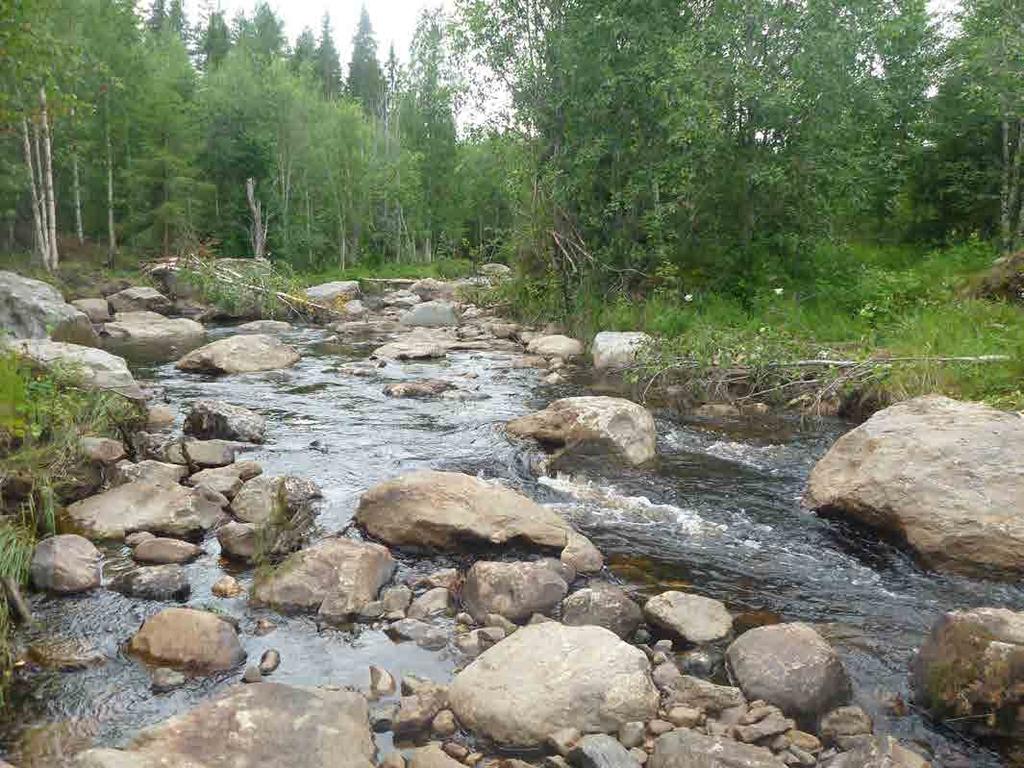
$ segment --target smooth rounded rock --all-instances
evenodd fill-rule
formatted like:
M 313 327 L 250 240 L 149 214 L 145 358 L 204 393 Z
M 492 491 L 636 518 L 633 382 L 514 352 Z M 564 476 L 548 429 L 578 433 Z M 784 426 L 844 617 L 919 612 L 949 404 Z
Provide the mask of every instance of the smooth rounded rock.
M 30 565 L 29 571 L 32 584 L 38 589 L 64 594 L 82 592 L 98 587 L 101 581 L 100 566 L 101 554 L 90 541 L 81 536 L 70 534 L 62 534 L 47 538 L 37 544 Z
M 641 608 L 618 586 L 604 582 L 591 582 L 588 586 L 573 593 L 562 601 L 562 623 L 573 626 L 583 626 L 590 625 L 606 627 L 622 638 L 630 637 L 642 620 Z
M 561 565 L 558 561 L 547 559 L 533 562 L 494 562 L 478 561 L 468 571 L 462 594 L 462 600 L 467 611 L 478 621 L 483 621 L 488 614 L 498 614 L 513 622 L 525 621 L 535 612 L 543 613 L 557 606 L 566 595 L 568 588 Z
M 764 701 L 777 706 L 788 716 L 796 718 L 803 724 L 814 724 L 822 714 L 849 701 L 851 694 L 851 683 L 844 667 L 834 650 L 816 631 L 806 624 L 792 623 L 755 628 L 743 634 L 728 647 L 726 658 L 731 674 L 748 699 Z
M 134 549 L 132 555 L 137 562 L 157 564 L 176 563 L 186 563 L 200 556 L 203 552 L 202 548 L 189 542 L 173 539 L 154 537 L 141 542 Z
M 298 352 L 275 337 L 262 334 L 242 334 L 218 340 L 192 351 L 177 362 L 177 368 L 184 371 L 215 374 L 231 374 L 255 372 L 285 368 L 295 365 L 301 359 Z
M 667 591 L 648 600 L 644 607 L 644 614 L 649 623 L 678 635 L 690 643 L 699 644 L 719 640 L 728 636 L 732 630 L 732 618 L 724 604 L 719 601 L 693 594 L 674 591 Z
M 130 651 L 144 658 L 166 666 L 195 668 L 204 672 L 231 669 L 244 661 L 246 655 L 239 641 L 236 631 L 230 623 L 213 613 L 189 608 L 167 608 L 148 618 L 132 638 L 129 644 Z
M 554 622 L 524 627 L 489 649 L 458 674 L 449 689 L 450 708 L 465 727 L 504 746 L 533 747 L 542 745 L 548 734 L 561 728 L 575 728 L 582 732 L 616 732 L 626 722 L 651 719 L 658 710 L 658 694 L 650 678 L 650 664 L 642 651 L 621 641 L 614 633 L 599 627 L 569 627 Z

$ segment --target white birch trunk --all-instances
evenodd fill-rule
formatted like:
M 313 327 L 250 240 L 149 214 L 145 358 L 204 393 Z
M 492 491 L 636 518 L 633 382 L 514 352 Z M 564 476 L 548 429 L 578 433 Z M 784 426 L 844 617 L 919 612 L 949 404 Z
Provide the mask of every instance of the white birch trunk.
M 73 202 L 74 208 L 76 233 L 79 244 L 84 244 L 84 234 L 81 209 L 81 196 L 79 166 L 78 146 L 76 141 L 73 146 L 72 157 L 73 185 Z M 71 109 L 72 122 L 74 120 L 75 110 Z
M 40 87 L 40 101 L 41 113 L 40 118 L 42 126 L 44 157 L 44 193 L 46 198 L 48 217 L 49 261 L 48 267 L 49 271 L 55 271 L 59 263 L 56 232 L 56 211 L 53 181 L 51 136 L 49 127 L 45 89 Z
M 246 195 L 252 220 L 252 225 L 250 231 L 251 243 L 255 258 L 265 258 L 267 229 L 269 222 L 264 220 L 261 203 L 255 197 L 254 179 L 251 177 L 246 180 Z
M 34 249 L 41 263 L 45 266 L 46 245 L 43 224 L 41 218 L 40 195 L 37 183 L 37 179 L 33 161 L 33 154 L 27 118 L 22 118 L 23 145 L 26 167 L 28 172 L 33 218 Z

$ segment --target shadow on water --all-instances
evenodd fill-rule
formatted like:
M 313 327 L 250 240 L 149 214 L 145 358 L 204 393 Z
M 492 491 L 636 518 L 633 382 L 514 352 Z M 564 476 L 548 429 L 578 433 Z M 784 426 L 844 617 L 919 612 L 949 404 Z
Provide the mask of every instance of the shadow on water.
M 582 385 L 541 386 L 541 371 L 513 368 L 511 353 L 455 352 L 445 361 L 345 368 L 369 353 L 363 345 L 336 344 L 324 331 L 299 329 L 285 338 L 305 351 L 299 365 L 284 371 L 217 378 L 186 375 L 169 364 L 141 370 L 178 410 L 197 398 L 217 398 L 259 410 L 268 417 L 269 442 L 243 454 L 262 463 L 267 474 L 293 473 L 314 479 L 325 492 L 317 525 L 326 533 L 348 528 L 362 491 L 402 472 L 426 468 L 456 470 L 499 479 L 563 513 L 590 536 L 606 554 L 611 574 L 640 595 L 673 585 L 726 601 L 743 628 L 785 619 L 812 622 L 836 645 L 855 683 L 856 697 L 883 730 L 923 747 L 938 766 L 1000 766 L 999 758 L 950 732 L 936 728 L 914 711 L 902 718 L 891 715 L 885 704 L 895 694 L 909 702 L 908 661 L 940 612 L 981 604 L 1024 609 L 1024 590 L 1019 586 L 924 572 L 901 548 L 839 521 L 816 517 L 801 507 L 800 498 L 811 466 L 847 427 L 839 422 L 774 417 L 725 421 L 685 420 L 666 412 L 658 414 L 659 458 L 654 466 L 635 470 L 592 461 L 562 467 L 553 477 L 535 477 L 536 451 L 505 437 L 500 425 L 559 397 L 583 392 Z M 209 678 L 192 678 L 184 688 L 157 696 L 150 691 L 147 668 L 123 653 L 122 644 L 144 619 L 166 604 L 128 599 L 105 589 L 74 598 L 32 597 L 32 608 L 42 622 L 37 634 L 85 639 L 105 662 L 73 672 L 20 671 L 4 743 L 7 748 L 43 729 L 67 729 L 102 744 L 124 744 L 141 728 L 188 709 L 239 676 L 240 670 Z M 191 606 L 213 606 L 237 619 L 250 660 L 274 646 L 283 660 L 273 679 L 286 683 L 366 686 L 369 663 L 444 681 L 459 661 L 451 652 L 425 651 L 410 643 L 395 644 L 381 632 L 365 626 L 343 630 L 320 627 L 309 617 L 289 617 L 250 608 L 244 599 L 217 600 L 209 588 L 224 571 L 215 537 L 204 542 L 205 555 L 186 567 L 192 583 Z M 424 377 L 457 381 L 461 399 L 393 400 L 382 394 L 387 383 Z M 454 561 L 445 559 L 419 560 L 402 553 L 398 579 Z M 106 552 L 105 579 L 128 565 L 128 549 L 114 546 Z M 256 622 L 262 617 L 278 625 L 271 634 L 256 635 Z M 247 588 L 253 571 L 232 571 Z

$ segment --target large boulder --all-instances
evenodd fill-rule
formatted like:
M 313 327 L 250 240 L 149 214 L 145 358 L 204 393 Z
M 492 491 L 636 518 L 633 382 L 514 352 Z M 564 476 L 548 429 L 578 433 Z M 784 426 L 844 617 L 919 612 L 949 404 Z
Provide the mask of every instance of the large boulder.
M 811 472 L 805 501 L 814 509 L 836 512 L 904 539 L 926 564 L 945 570 L 1006 578 L 1024 573 L 1024 420 L 1019 415 L 939 396 L 927 396 L 900 403 L 876 413 L 868 421 L 840 438 Z
M 810 626 L 800 623 L 790 623 L 755 628 L 743 634 L 728 647 L 726 658 L 732 677 L 749 700 L 762 700 L 781 708 L 786 715 L 796 718 L 805 725 L 815 726 L 819 717 L 826 712 L 850 701 L 851 683 L 842 662 L 829 644 Z
M 106 322 L 100 333 L 102 346 L 113 353 L 135 361 L 157 361 L 174 360 L 205 342 L 206 332 L 201 323 L 185 318 L 169 318 L 152 311 L 119 312 L 112 322 Z
M 913 661 L 912 674 L 915 695 L 918 701 L 939 720 L 955 719 L 981 735 L 995 735 L 1024 742 L 1024 613 L 998 608 L 977 608 L 970 610 L 949 612 L 939 619 Z
M 335 281 L 312 286 L 306 289 L 305 294 L 309 300 L 339 311 L 348 301 L 359 299 L 361 295 L 360 285 L 358 281 Z
M 193 403 L 185 419 L 183 431 L 201 439 L 215 438 L 255 443 L 263 443 L 266 436 L 266 419 L 260 414 L 243 407 L 216 400 L 201 400 Z
M 650 768 L 783 768 L 786 764 L 766 748 L 743 743 L 722 737 L 707 736 L 694 730 L 681 728 L 662 735 L 656 739 L 653 751 L 646 765 Z
M 233 514 L 241 521 L 255 524 L 280 523 L 291 520 L 301 513 L 309 514 L 313 501 L 323 496 L 315 482 L 295 476 L 273 476 L 261 475 L 246 482 L 232 500 L 231 507 Z
M 563 549 L 568 542 L 572 529 L 558 514 L 503 486 L 461 473 L 418 471 L 377 485 L 362 495 L 355 520 L 374 537 L 394 546 L 416 549 L 458 550 L 480 545 L 499 545 L 515 542 L 548 548 Z
M 620 587 L 606 582 L 594 582 L 570 595 L 562 602 L 562 620 L 566 625 L 577 626 L 600 626 L 610 630 L 622 638 L 630 637 L 639 625 L 642 619 L 641 609 Z
M 727 637 L 732 629 L 732 618 L 724 604 L 716 600 L 693 594 L 674 591 L 667 591 L 651 598 L 644 606 L 644 615 L 651 624 L 679 636 L 688 642 L 696 644 L 711 642 Z
M 644 346 L 652 341 L 650 336 L 642 332 L 601 332 L 595 335 L 591 348 L 594 367 L 599 370 L 622 370 L 635 363 L 638 353 Z
M 112 320 L 109 304 L 105 298 L 84 298 L 71 301 L 70 304 L 87 316 L 92 323 L 97 324 L 101 324 Z
M 96 338 L 88 316 L 77 308 L 65 302 L 59 291 L 50 284 L 11 272 L 0 270 L 0 328 L 15 339 L 48 339 L 92 346 L 96 346 Z
M 527 353 L 547 358 L 561 358 L 566 360 L 578 357 L 583 354 L 583 344 L 578 340 L 562 335 L 538 336 L 531 340 L 527 346 Z
M 68 371 L 79 377 L 83 385 L 94 389 L 114 392 L 134 400 L 144 400 L 144 394 L 131 373 L 124 359 L 99 349 L 82 345 L 39 339 L 27 339 L 15 342 L 12 346 L 15 352 L 41 368 Z
M 193 709 L 164 721 L 141 733 L 127 750 L 92 749 L 77 756 L 74 768 L 287 768 L 373 768 L 374 746 L 369 726 L 367 700 L 360 694 L 349 691 L 299 687 L 266 682 L 257 685 L 235 685 Z
M 334 537 L 322 541 L 289 557 L 269 574 L 258 577 L 253 586 L 252 601 L 283 611 L 315 612 L 323 619 L 334 622 L 344 622 L 356 615 L 368 603 L 375 600 L 380 589 L 390 578 L 395 568 L 395 562 L 387 548 L 375 543 L 361 542 L 341 537 Z
M 552 622 L 525 626 L 487 650 L 457 675 L 449 690 L 449 703 L 460 723 L 480 735 L 509 747 L 539 747 L 551 733 L 571 727 L 583 733 L 616 732 L 626 722 L 649 720 L 657 714 L 659 695 L 651 680 L 649 660 L 641 650 L 620 640 L 615 634 L 601 627 L 572 627 Z
M 274 337 L 263 334 L 241 334 L 215 341 L 191 352 L 180 359 L 177 364 L 177 368 L 184 371 L 215 374 L 231 374 L 264 371 L 290 367 L 299 361 L 300 356 L 297 351 Z
M 235 629 L 231 623 L 212 612 L 187 608 L 167 608 L 145 620 L 142 626 L 132 637 L 128 646 L 129 651 L 159 665 L 192 668 L 206 672 L 231 669 L 244 661 L 246 655 L 240 643 Z
M 451 283 L 445 282 L 432 278 L 425 278 L 412 283 L 409 287 L 409 291 L 417 296 L 423 301 L 448 300 L 454 297 L 455 293 L 455 286 Z
M 453 304 L 441 301 L 428 301 L 414 306 L 401 316 L 401 323 L 406 326 L 427 327 L 453 327 L 459 325 L 459 317 Z
M 163 313 L 169 312 L 172 307 L 172 302 L 156 289 L 148 286 L 134 286 L 120 291 L 107 297 L 107 301 L 115 313 L 131 313 L 140 312 Z
M 121 485 L 97 495 L 70 505 L 65 509 L 65 519 L 68 526 L 94 540 L 114 539 L 119 540 L 129 533 L 140 531 L 180 538 L 195 538 L 213 526 L 223 515 L 221 506 L 216 500 L 198 490 L 175 484 L 149 482 L 140 480 Z
M 62 534 L 45 539 L 36 546 L 30 566 L 30 575 L 32 583 L 36 588 L 62 594 L 81 592 L 98 587 L 101 581 L 100 566 L 101 555 L 92 542 L 80 536 L 72 534 Z
M 656 454 L 656 427 L 652 415 L 642 406 L 621 398 L 597 396 L 559 399 L 543 410 L 509 422 L 506 427 L 510 434 L 536 440 L 545 448 L 573 455 L 614 455 L 635 466 L 652 460 Z
M 476 621 L 483 622 L 487 614 L 498 614 L 513 622 L 523 622 L 535 613 L 546 613 L 559 604 L 569 591 L 563 568 L 558 560 L 544 559 L 533 562 L 495 562 L 477 561 L 468 571 L 462 593 L 462 599 L 466 609 Z

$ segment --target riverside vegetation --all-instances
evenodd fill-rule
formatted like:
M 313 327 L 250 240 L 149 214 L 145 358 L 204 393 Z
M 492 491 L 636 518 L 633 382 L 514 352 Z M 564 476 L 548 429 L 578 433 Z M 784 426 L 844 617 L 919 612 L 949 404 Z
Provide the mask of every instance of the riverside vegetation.
M 1024 517 L 1024 250 L 1024 18 L 1019 3 L 965 0 L 943 18 L 921 1 L 812 3 L 457 0 L 451 12 L 423 11 L 409 52 L 381 56 L 365 9 L 343 69 L 329 17 L 291 42 L 270 5 L 188 19 L 179 0 L 141 7 L 117 0 L 33 0 L 15 4 L 0 31 L 0 213 L 6 224 L 0 295 L 4 334 L 0 370 L 1 752 L 17 766 L 346 765 L 368 767 L 640 768 L 1013 766 L 1024 764 Z

